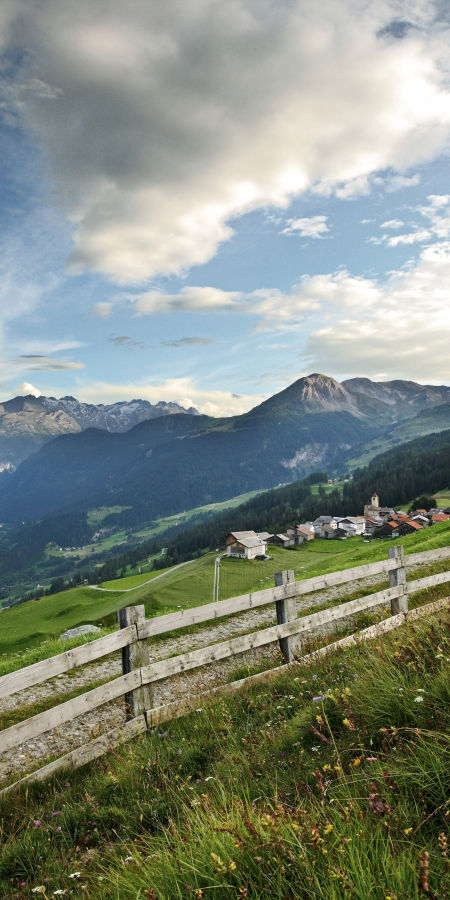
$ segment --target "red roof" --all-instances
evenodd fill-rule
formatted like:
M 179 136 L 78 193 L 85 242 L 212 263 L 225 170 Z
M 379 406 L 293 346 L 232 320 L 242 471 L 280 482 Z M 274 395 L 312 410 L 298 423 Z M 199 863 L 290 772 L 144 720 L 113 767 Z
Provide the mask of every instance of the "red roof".
M 448 520 L 450 517 L 449 515 L 442 513 L 437 513 L 439 514 L 434 514 L 432 517 L 432 521 L 435 522 L 440 522 Z
M 421 530 L 423 526 L 418 523 L 415 522 L 408 519 L 402 524 L 405 524 L 411 527 L 416 530 Z

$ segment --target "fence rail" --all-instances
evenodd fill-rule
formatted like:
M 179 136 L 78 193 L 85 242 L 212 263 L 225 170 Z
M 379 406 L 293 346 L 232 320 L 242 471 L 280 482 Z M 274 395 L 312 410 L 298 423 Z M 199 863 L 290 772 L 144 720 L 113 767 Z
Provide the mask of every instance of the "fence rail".
M 398 628 L 408 613 L 408 595 L 414 592 L 450 581 L 450 570 L 407 583 L 405 562 L 408 566 L 450 559 L 450 547 L 404 556 L 402 547 L 392 547 L 386 560 L 296 582 L 292 571 L 276 574 L 276 587 L 145 621 L 144 606 L 129 607 L 119 611 L 119 631 L 54 657 L 1 677 L 0 682 L 0 698 L 40 683 L 118 650 L 122 651 L 122 676 L 10 727 L 0 732 L 0 754 L 120 697 L 125 696 L 126 720 L 123 725 L 58 759 L 3 790 L 9 790 L 21 783 L 46 778 L 65 765 L 74 769 L 160 722 L 189 711 L 190 701 L 183 700 L 160 707 L 154 707 L 152 686 L 160 680 L 279 641 L 285 663 L 302 660 L 300 634 L 390 601 L 392 616 L 384 625 Z M 271 604 L 276 606 L 277 625 L 153 663 L 149 662 L 149 638 L 192 625 Z M 297 618 L 296 597 L 363 578 L 388 573 L 390 588 Z M 254 679 L 264 680 L 267 672 L 243 681 L 222 686 L 209 694 L 232 691 Z

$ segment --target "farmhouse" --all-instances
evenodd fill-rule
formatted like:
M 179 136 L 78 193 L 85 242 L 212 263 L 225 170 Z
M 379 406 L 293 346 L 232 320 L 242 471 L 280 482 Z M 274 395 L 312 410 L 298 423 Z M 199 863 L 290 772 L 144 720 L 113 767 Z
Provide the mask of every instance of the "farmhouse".
M 294 537 L 287 534 L 274 534 L 268 539 L 268 543 L 273 545 L 285 547 L 289 547 L 293 545 L 295 541 Z
M 227 556 L 239 558 L 254 559 L 259 556 L 266 556 L 267 543 L 253 531 L 248 531 L 244 532 L 233 532 L 226 536 Z

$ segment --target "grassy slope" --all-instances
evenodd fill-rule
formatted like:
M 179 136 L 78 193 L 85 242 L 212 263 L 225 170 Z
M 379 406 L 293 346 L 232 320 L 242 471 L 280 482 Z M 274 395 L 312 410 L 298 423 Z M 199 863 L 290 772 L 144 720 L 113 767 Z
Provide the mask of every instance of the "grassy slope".
M 0 891 L 11 900 L 30 899 L 38 886 L 49 899 L 55 890 L 88 900 L 176 900 L 246 900 L 368 900 L 419 900 L 420 857 L 429 851 L 429 896 L 446 898 L 448 866 L 445 855 L 449 829 L 450 756 L 450 613 L 446 611 L 428 622 L 424 620 L 362 647 L 336 654 L 319 663 L 287 671 L 277 681 L 216 702 L 78 771 L 1 800 L 3 854 L 0 864 Z
M 416 438 L 448 429 L 450 425 L 450 404 L 445 404 L 434 409 L 424 410 L 415 417 L 399 425 L 383 437 L 376 438 L 363 446 L 346 464 L 351 469 L 367 465 L 375 456 Z
M 215 553 L 210 553 L 184 567 L 170 571 L 153 585 L 143 585 L 126 594 L 116 592 L 121 580 L 113 582 L 116 591 L 107 592 L 81 587 L 5 610 L 1 613 L 0 654 L 11 653 L 35 647 L 48 638 L 56 638 L 67 629 L 83 623 L 116 625 L 116 611 L 123 606 L 140 603 L 145 605 L 147 616 L 169 612 L 177 608 L 187 608 L 212 602 Z M 238 560 L 223 560 L 221 566 L 221 598 L 273 586 L 273 573 L 285 569 L 294 569 L 296 580 L 387 558 L 387 547 L 400 542 L 405 546 L 405 554 L 433 549 L 450 544 L 450 527 L 448 522 L 393 542 L 384 540 L 364 544 L 359 537 L 344 541 L 317 540 L 291 550 L 273 547 L 271 551 L 274 559 L 264 563 L 248 563 Z

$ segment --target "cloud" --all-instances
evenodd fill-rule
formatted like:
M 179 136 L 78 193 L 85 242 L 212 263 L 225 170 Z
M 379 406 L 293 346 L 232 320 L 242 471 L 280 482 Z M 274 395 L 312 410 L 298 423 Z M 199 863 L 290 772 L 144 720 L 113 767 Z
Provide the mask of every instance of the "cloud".
M 383 240 L 387 240 L 387 247 L 395 247 L 400 244 L 404 244 L 406 245 L 415 243 L 429 241 L 432 237 L 432 232 L 426 229 L 419 229 L 417 231 L 401 235 L 390 236 L 386 235 L 383 236 Z
M 189 377 L 169 379 L 158 384 L 140 383 L 135 382 L 123 385 L 105 382 L 94 383 L 78 391 L 80 400 L 93 403 L 109 403 L 121 400 L 131 400 L 136 397 L 149 400 L 153 404 L 161 400 L 177 402 L 186 408 L 194 406 L 201 412 L 208 415 L 221 416 L 230 416 L 243 414 L 266 399 L 266 394 L 253 394 L 236 396 L 231 392 L 214 388 L 201 387 Z
M 193 336 L 191 337 L 184 337 L 178 340 L 166 341 L 161 342 L 162 345 L 174 348 L 181 348 L 193 345 L 198 345 L 203 346 L 210 345 L 216 343 L 216 340 L 200 336 Z
M 281 234 L 298 234 L 303 237 L 322 238 L 324 233 L 329 232 L 329 228 L 326 224 L 328 216 L 318 215 L 317 216 L 287 220 L 287 227 L 282 230 Z
M 126 335 L 117 335 L 113 333 L 109 336 L 108 341 L 109 342 L 116 346 L 124 348 L 131 351 L 138 349 L 140 350 L 145 348 L 145 343 L 137 341 Z
M 380 228 L 386 228 L 397 229 L 404 226 L 404 222 L 400 220 L 396 219 L 392 219 L 385 222 L 380 225 Z
M 95 307 L 91 311 L 87 313 L 87 316 L 94 317 L 109 318 L 112 314 L 114 306 L 115 305 L 111 302 L 106 301 L 97 303 Z
M 293 287 L 290 293 L 285 293 L 277 289 L 259 289 L 249 293 L 223 291 L 213 287 L 185 287 L 178 294 L 172 295 L 154 290 L 141 294 L 127 295 L 127 299 L 133 303 L 137 315 L 148 315 L 178 311 L 202 313 L 237 314 L 250 316 L 260 321 L 255 325 L 256 330 L 264 330 L 269 327 L 286 327 L 290 322 L 295 321 L 319 308 L 318 300 L 307 295 L 304 283 Z
M 41 396 L 41 392 L 35 387 L 31 383 L 25 382 L 16 387 L 15 393 L 19 395 L 31 395 L 37 398 Z
M 73 362 L 68 358 L 55 359 L 47 356 L 36 354 L 27 354 L 15 359 L 7 360 L 8 364 L 13 366 L 17 369 L 22 369 L 26 371 L 58 371 L 84 369 L 85 365 L 77 362 Z
M 9 116 L 18 117 L 36 134 L 52 175 L 56 199 L 74 227 L 75 245 L 69 261 L 75 270 L 94 269 L 123 284 L 144 284 L 156 274 L 181 273 L 212 258 L 221 242 L 230 239 L 232 219 L 255 208 L 284 208 L 307 187 L 325 195 L 334 191 L 343 198 L 369 190 L 374 174 L 390 172 L 378 180 L 388 191 L 417 184 L 418 175 L 408 176 L 410 167 L 435 157 L 447 148 L 450 128 L 450 96 L 447 85 L 447 43 L 442 36 L 442 20 L 434 27 L 434 4 L 387 0 L 326 0 L 321 4 L 298 0 L 280 4 L 250 0 L 164 0 L 83 0 L 62 3 L 58 0 L 9 0 L 2 24 L 5 53 L 24 49 L 24 62 L 10 94 Z M 108 317 L 112 306 L 100 302 L 91 314 Z M 409 27 L 398 35 L 392 23 L 407 21 Z
M 356 278 L 345 272 L 322 277 L 321 295 L 323 302 L 322 309 L 328 320 L 325 326 L 314 331 L 308 341 L 306 351 L 308 367 L 318 371 L 331 372 L 335 375 L 358 375 L 385 379 L 396 378 L 436 383 L 450 382 L 450 312 L 449 295 L 450 273 L 450 241 L 424 248 L 417 264 L 405 273 L 394 273 L 385 284 L 370 279 Z M 314 278 L 309 287 L 314 292 Z

